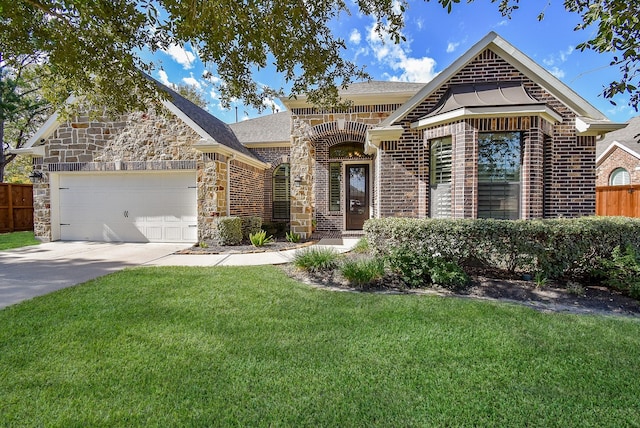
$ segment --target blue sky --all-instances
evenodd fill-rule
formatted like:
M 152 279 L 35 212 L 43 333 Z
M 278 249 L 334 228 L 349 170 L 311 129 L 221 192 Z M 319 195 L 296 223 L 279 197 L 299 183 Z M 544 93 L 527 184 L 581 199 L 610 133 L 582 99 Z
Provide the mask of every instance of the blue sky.
M 494 31 L 553 74 L 614 121 L 624 122 L 638 113 L 628 105 L 628 96 L 615 97 L 615 106 L 600 95 L 604 86 L 618 77 L 618 68 L 609 66 L 612 56 L 599 54 L 589 51 L 577 51 L 575 47 L 595 34 L 595 28 L 578 31 L 572 30 L 581 21 L 579 15 L 566 12 L 560 0 L 522 2 L 519 10 L 515 11 L 511 19 L 502 17 L 496 4 L 480 0 L 470 4 L 463 2 L 454 6 L 451 15 L 434 0 L 428 3 L 418 0 L 411 0 L 405 15 L 405 28 L 403 32 L 407 41 L 400 44 L 384 43 L 372 31 L 374 19 L 354 13 L 342 14 L 332 24 L 333 33 L 345 40 L 347 47 L 342 56 L 360 65 L 376 80 L 427 82 L 449 65 L 489 32 Z M 261 113 L 236 101 L 231 109 L 223 109 L 212 85 L 208 85 L 202 77 L 205 68 L 192 47 L 173 46 L 169 49 L 155 54 L 153 61 L 163 67 L 153 72 L 153 76 L 166 84 L 188 84 L 198 86 L 209 99 L 208 111 L 229 124 L 236 120 L 236 105 L 238 121 L 285 109 L 280 100 L 268 100 L 266 110 Z M 257 82 L 279 88 L 286 85 L 283 77 L 267 69 L 255 75 Z M 542 10 L 546 17 L 538 22 L 537 17 Z

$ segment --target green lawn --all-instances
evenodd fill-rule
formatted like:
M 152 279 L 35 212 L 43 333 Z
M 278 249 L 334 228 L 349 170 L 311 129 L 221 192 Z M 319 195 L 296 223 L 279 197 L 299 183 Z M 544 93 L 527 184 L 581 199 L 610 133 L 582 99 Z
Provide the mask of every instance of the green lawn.
M 640 320 L 603 317 L 543 314 L 524 307 L 452 298 L 336 292 L 310 288 L 286 277 L 277 267 L 227 268 L 140 268 L 128 270 L 27 302 L 0 310 L 0 426 L 376 426 L 598 426 L 640 426 Z
M 14 232 L 10 233 L 6 233 L 0 234 L 0 251 L 32 245 L 36 245 L 40 244 L 40 241 L 36 240 L 33 232 Z

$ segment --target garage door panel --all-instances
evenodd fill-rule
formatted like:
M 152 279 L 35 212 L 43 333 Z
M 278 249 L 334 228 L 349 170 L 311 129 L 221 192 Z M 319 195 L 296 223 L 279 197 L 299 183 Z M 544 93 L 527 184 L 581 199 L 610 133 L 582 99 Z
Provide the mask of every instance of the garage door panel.
M 195 242 L 197 238 L 197 217 L 195 179 L 195 174 L 191 172 L 173 172 L 169 173 L 115 173 L 93 174 L 69 174 L 60 176 L 60 208 L 61 240 L 89 240 L 123 242 Z

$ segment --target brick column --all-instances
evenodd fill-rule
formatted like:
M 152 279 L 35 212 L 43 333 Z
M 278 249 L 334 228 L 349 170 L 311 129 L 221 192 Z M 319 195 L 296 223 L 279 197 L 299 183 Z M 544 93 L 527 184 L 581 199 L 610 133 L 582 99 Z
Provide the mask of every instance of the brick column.
M 313 144 L 310 138 L 310 128 L 305 122 L 297 120 L 293 122 L 292 142 L 290 156 L 290 175 L 291 191 L 290 208 L 291 230 L 296 233 L 300 234 L 301 238 L 310 238 L 312 231 L 313 208 L 314 196 L 313 191 L 315 152 Z
M 452 187 L 452 218 L 477 218 L 477 167 L 478 157 L 477 130 L 467 121 L 462 121 L 452 125 L 453 153 L 452 178 L 451 189 Z

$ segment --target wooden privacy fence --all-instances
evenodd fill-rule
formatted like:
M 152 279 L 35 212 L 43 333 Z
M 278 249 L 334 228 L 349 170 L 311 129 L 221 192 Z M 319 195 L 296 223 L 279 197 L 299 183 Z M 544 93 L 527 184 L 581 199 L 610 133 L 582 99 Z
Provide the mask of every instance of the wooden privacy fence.
M 14 184 L 0 183 L 0 233 L 19 231 L 29 231 L 33 230 L 33 185 L 29 184 Z
M 596 215 L 607 216 L 617 216 L 640 217 L 640 185 L 622 185 L 618 186 L 605 186 L 596 188 Z

